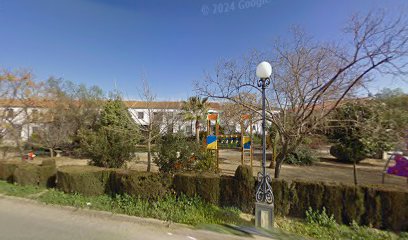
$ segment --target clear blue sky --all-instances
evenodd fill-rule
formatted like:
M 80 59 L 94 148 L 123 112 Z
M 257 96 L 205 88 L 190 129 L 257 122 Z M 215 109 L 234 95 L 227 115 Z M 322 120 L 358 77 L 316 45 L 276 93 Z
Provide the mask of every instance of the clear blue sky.
M 59 77 L 79 83 L 98 85 L 107 91 L 114 89 L 116 85 L 129 98 L 137 98 L 137 88 L 141 83 L 141 76 L 144 74 L 159 98 L 173 100 L 184 99 L 192 95 L 192 81 L 203 79 L 203 70 L 212 70 L 219 59 L 226 58 L 237 58 L 254 48 L 262 50 L 269 49 L 274 38 L 287 35 L 290 25 L 300 25 L 317 39 L 328 40 L 340 37 L 341 28 L 352 12 L 363 11 L 379 7 L 394 11 L 407 10 L 408 1 L 401 0 L 257 0 L 264 5 L 257 7 L 245 6 L 245 0 L 212 0 L 208 1 L 192 0 L 148 0 L 144 1 L 128 0 L 0 0 L 0 67 L 9 69 L 24 68 L 32 69 L 38 80 L 43 80 L 51 76 Z M 408 83 L 379 79 L 369 88 L 375 92 L 385 86 L 408 88 Z M 218 7 L 214 13 L 214 3 Z M 225 12 L 226 6 L 231 11 Z

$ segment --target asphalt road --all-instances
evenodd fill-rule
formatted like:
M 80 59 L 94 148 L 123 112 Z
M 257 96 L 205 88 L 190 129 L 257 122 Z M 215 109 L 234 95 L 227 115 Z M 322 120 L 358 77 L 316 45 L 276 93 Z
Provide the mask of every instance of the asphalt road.
M 156 239 L 174 239 L 199 240 L 209 239 L 213 240 L 240 239 L 265 239 L 263 238 L 244 238 L 232 235 L 221 234 L 213 232 L 188 228 L 187 226 L 176 224 L 169 225 L 161 221 L 151 219 L 147 219 L 118 215 L 114 215 L 110 213 L 76 209 L 68 207 L 49 206 L 28 200 L 0 196 L 0 239 L 5 240 L 46 240 L 50 239 L 55 240 L 83 240 L 91 240 L 96 239 L 101 240 L 130 239 L 135 240 L 139 239 L 143 240 Z

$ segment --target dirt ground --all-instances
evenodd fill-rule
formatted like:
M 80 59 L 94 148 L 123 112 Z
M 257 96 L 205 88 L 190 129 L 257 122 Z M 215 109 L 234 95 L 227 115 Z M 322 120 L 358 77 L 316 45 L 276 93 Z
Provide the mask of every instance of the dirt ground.
M 353 166 L 350 164 L 339 163 L 326 152 L 324 150 L 319 153 L 321 160 L 311 166 L 282 165 L 280 178 L 287 180 L 307 180 L 333 182 L 337 182 L 349 184 L 353 184 Z M 359 184 L 380 185 L 386 188 L 408 191 L 408 183 L 406 178 L 386 174 L 385 179 L 385 185 L 382 184 L 382 175 L 385 163 L 385 160 L 371 159 L 367 159 L 360 162 L 357 167 Z M 229 175 L 233 175 L 237 167 L 240 163 L 241 151 L 233 150 L 220 150 L 219 159 L 219 167 L 222 174 Z M 147 153 L 138 153 L 136 159 L 126 165 L 131 169 L 136 169 L 141 171 L 145 171 L 147 167 Z M 83 159 L 75 159 L 64 157 L 57 158 L 57 166 L 70 165 L 86 165 L 89 160 Z M 261 161 L 261 151 L 257 150 L 254 153 L 253 165 L 254 177 L 260 171 Z M 273 177 L 274 169 L 267 168 L 267 170 Z M 43 158 L 38 158 L 34 162 L 40 164 Z M 157 166 L 153 164 L 152 171 L 158 171 Z M 267 153 L 267 159 L 271 159 L 271 155 Z M 245 164 L 251 164 L 248 159 Z M 15 158 L 16 161 L 22 161 Z M 267 164 L 269 167 L 270 160 Z

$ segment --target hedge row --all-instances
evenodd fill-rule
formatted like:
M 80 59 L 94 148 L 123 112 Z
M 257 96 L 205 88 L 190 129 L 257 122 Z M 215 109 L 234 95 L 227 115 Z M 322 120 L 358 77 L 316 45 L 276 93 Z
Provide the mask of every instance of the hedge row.
M 333 214 L 337 222 L 347 224 L 351 223 L 353 220 L 362 225 L 368 225 L 377 228 L 408 231 L 408 193 L 375 187 L 347 185 L 331 183 L 296 181 L 289 183 L 283 180 L 274 180 L 272 184 L 275 200 L 275 213 L 279 215 L 297 217 L 305 217 L 305 213 L 309 206 L 316 210 L 321 210 L 324 206 L 329 214 Z
M 68 193 L 80 193 L 85 195 L 120 194 L 126 194 L 145 199 L 156 199 L 162 197 L 171 192 L 182 193 L 188 196 L 199 196 L 206 201 L 222 206 L 233 206 L 249 213 L 254 213 L 256 180 L 252 175 L 252 169 L 245 166 L 238 166 L 234 176 L 221 176 L 216 174 L 202 173 L 188 173 L 176 174 L 174 178 L 156 173 L 139 172 L 130 170 L 108 169 L 89 166 L 65 166 L 58 169 L 57 174 L 57 188 Z M 275 214 L 283 216 L 304 217 L 306 210 L 310 207 L 316 210 L 326 208 L 329 214 L 333 214 L 337 222 L 348 224 L 354 220 L 359 224 L 398 231 L 408 231 L 408 192 L 383 189 L 376 187 L 347 185 L 332 183 L 297 181 L 288 182 L 284 180 L 273 179 L 272 186 L 275 198 Z M 0 179 L 24 185 L 28 184 L 51 187 L 55 185 L 55 162 L 51 161 L 38 165 L 26 163 L 10 163 L 6 162 L 0 163 Z
M 41 165 L 37 165 L 32 163 L 26 162 L 0 162 L 0 180 L 4 180 L 12 183 L 16 183 L 20 185 L 31 185 L 45 187 L 54 187 L 56 180 L 56 167 L 55 160 L 51 159 L 47 160 L 44 160 Z
M 91 166 L 65 166 L 58 169 L 57 174 L 57 188 L 67 193 L 80 193 L 87 196 L 107 194 L 111 195 L 120 194 L 126 194 L 145 199 L 156 199 L 162 197 L 171 191 L 171 178 L 157 173 L 140 172 L 132 170 L 110 169 L 102 168 Z
M 298 181 L 289 182 L 279 179 L 273 179 L 272 184 L 275 200 L 275 215 L 305 218 L 305 214 L 309 207 L 319 211 L 325 208 L 339 223 L 350 224 L 353 220 L 362 225 L 368 225 L 376 228 L 389 229 L 397 231 L 408 231 L 408 192 L 403 192 L 376 187 L 347 185 L 333 183 Z M 174 181 L 174 188 L 177 193 L 183 193 L 190 196 L 197 195 L 210 202 L 223 206 L 232 206 L 237 207 L 245 212 L 253 213 L 255 202 L 254 200 L 256 183 L 254 178 L 250 174 L 250 168 L 240 166 L 237 170 L 234 176 L 220 176 L 214 175 L 211 177 L 207 175 L 206 182 L 210 182 L 214 185 L 211 187 L 199 188 L 199 184 L 203 176 L 189 173 L 176 175 Z

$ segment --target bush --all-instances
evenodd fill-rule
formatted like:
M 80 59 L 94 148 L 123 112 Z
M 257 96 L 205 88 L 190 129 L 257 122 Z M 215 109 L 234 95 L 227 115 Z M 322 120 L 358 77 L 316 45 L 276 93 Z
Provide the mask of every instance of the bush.
M 313 155 L 313 154 L 311 150 L 303 146 L 299 146 L 293 153 L 288 154 L 287 159 L 286 157 L 285 162 L 289 164 L 300 165 L 310 165 L 319 160 Z
M 321 212 L 317 211 L 314 211 L 310 206 L 309 208 L 306 212 L 306 220 L 307 222 L 312 224 L 316 224 L 320 226 L 328 227 L 332 228 L 336 226 L 337 224 L 335 220 L 333 215 L 329 216 L 326 212 L 325 206 Z
M 216 172 L 217 170 L 216 158 L 215 157 L 213 153 L 208 151 L 199 151 L 197 155 L 196 156 L 195 161 L 194 170 L 201 172 Z
M 215 172 L 216 168 L 215 157 L 211 153 L 201 149 L 201 146 L 196 144 L 194 141 L 191 141 L 181 134 L 169 134 L 162 137 L 158 145 L 158 151 L 154 158 L 154 162 L 158 165 L 160 172 L 167 173 L 175 173 L 179 172 L 197 170 L 195 171 L 204 172 L 208 171 L 211 172 Z
M 346 163 L 353 163 L 353 161 L 356 161 L 356 163 L 360 162 L 360 161 L 365 159 L 366 155 L 366 154 L 362 146 L 358 147 L 360 146 L 357 142 L 353 148 L 347 147 L 341 144 L 339 144 L 333 145 L 330 149 L 330 154 L 337 158 L 340 161 Z
M 138 143 L 140 134 L 139 135 L 138 127 L 132 119 L 123 102 L 119 99 L 109 100 L 104 107 L 98 120 L 95 129 L 91 130 L 82 130 L 80 135 L 81 141 L 81 151 L 87 156 L 91 158 L 91 164 L 100 167 L 119 168 L 127 161 L 133 158 L 136 151 L 136 144 Z

